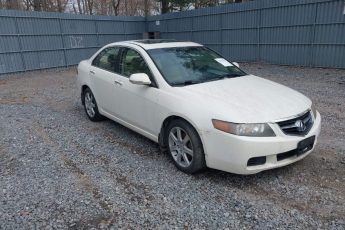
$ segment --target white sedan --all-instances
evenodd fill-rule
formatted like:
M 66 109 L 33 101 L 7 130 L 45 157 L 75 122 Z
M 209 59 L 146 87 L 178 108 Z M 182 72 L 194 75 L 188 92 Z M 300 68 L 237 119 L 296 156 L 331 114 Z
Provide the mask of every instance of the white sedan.
M 199 44 L 191 42 L 179 42 L 172 40 L 140 40 L 113 43 L 105 46 L 95 53 L 90 59 L 81 61 L 78 67 L 77 81 L 85 111 L 91 121 L 98 121 L 105 117 L 109 118 L 137 132 L 158 143 L 162 149 L 170 154 L 176 167 L 185 173 L 196 173 L 208 167 L 238 174 L 250 174 L 287 165 L 300 160 L 309 154 L 314 148 L 320 132 L 321 117 L 307 97 L 289 88 L 268 80 L 246 73 L 238 67 L 238 63 L 230 62 L 215 52 Z

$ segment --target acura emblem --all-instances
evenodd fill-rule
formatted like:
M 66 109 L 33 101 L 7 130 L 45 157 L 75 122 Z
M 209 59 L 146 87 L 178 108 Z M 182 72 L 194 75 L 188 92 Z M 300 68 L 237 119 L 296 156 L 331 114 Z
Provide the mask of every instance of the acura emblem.
M 301 132 L 305 131 L 306 127 L 303 121 L 299 120 L 298 119 L 295 123 L 295 125 L 298 131 Z

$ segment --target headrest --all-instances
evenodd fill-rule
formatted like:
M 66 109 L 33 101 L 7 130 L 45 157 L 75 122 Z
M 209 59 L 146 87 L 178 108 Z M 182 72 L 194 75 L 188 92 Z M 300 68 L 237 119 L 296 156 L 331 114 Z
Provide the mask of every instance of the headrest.
M 114 54 L 110 54 L 108 57 L 107 61 L 110 63 L 114 63 L 116 59 L 115 60 L 115 55 Z

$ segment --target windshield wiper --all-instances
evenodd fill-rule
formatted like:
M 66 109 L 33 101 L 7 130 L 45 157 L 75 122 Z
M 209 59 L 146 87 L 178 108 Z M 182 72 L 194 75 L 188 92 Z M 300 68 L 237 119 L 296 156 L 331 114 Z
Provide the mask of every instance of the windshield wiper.
M 207 82 L 219 80 L 221 80 L 225 78 L 224 76 L 220 76 L 216 77 L 208 79 L 204 79 L 196 81 L 194 80 L 195 81 L 191 80 L 189 80 L 182 82 L 174 83 L 171 85 L 176 86 L 184 86 L 196 84 Z
M 220 80 L 222 80 L 228 78 L 243 76 L 242 74 L 224 74 L 226 75 L 221 75 L 207 79 L 204 79 L 200 81 L 200 83 L 207 82 L 215 81 Z
M 204 79 L 197 81 L 189 80 L 182 82 L 172 83 L 173 86 L 184 86 L 196 84 L 207 82 L 215 81 L 220 80 L 227 78 L 243 76 L 242 74 L 227 74 L 225 75 L 220 75 L 216 77 L 213 77 L 208 79 Z
M 231 74 L 226 74 L 221 76 L 224 78 L 229 78 L 236 77 L 245 76 L 243 74 L 235 73 Z
M 201 81 L 203 82 L 207 82 L 220 80 L 225 79 L 225 76 L 221 75 L 221 76 L 214 77 L 209 79 L 205 79 Z
M 200 81 L 196 81 L 189 80 L 182 82 L 172 83 L 173 86 L 185 86 L 189 85 L 196 84 L 200 83 Z

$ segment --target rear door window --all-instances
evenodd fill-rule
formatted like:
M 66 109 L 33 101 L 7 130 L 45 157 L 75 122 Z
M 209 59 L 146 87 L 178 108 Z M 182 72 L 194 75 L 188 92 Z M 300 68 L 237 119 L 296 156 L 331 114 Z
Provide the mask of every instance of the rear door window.
M 109 71 L 116 73 L 119 73 L 119 52 L 120 48 L 118 47 L 109 47 L 111 48 L 107 48 L 100 52 L 94 59 L 92 63 L 93 66 Z

